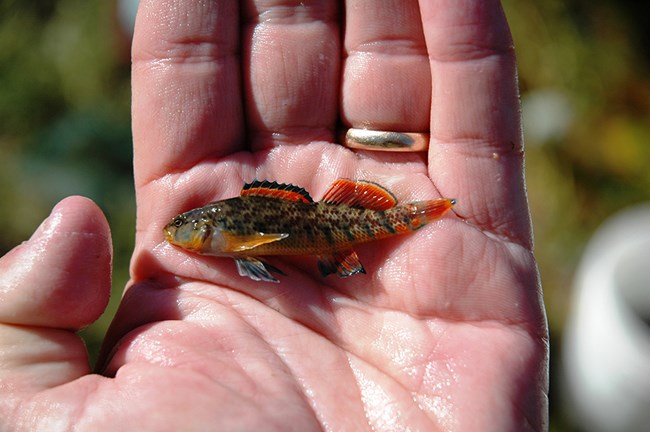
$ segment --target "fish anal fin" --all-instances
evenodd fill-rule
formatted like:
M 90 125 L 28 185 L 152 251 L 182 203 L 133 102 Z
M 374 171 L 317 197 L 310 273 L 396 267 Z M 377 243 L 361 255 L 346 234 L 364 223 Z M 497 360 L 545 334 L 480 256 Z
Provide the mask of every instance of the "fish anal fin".
M 378 184 L 361 180 L 355 181 L 347 179 L 337 179 L 325 194 L 322 201 L 331 204 L 342 204 L 354 207 L 375 210 L 386 210 L 396 206 L 397 201 L 393 194 Z
M 222 233 L 225 243 L 224 249 L 230 252 L 241 252 L 254 249 L 259 246 L 278 241 L 288 237 L 289 233 L 266 233 L 259 232 L 252 234 L 242 235 L 226 233 Z
M 272 271 L 284 275 L 284 273 L 275 267 L 257 258 L 249 257 L 244 257 L 240 258 L 235 258 L 236 265 L 239 273 L 241 276 L 248 277 L 253 280 L 277 283 L 279 282 L 270 272 Z
M 352 249 L 347 249 L 349 250 L 340 251 L 330 255 L 322 255 L 318 257 L 318 267 L 321 274 L 324 277 L 330 274 L 336 273 L 339 277 L 348 277 L 360 273 L 366 273 L 366 272 L 357 255 Z
M 240 193 L 241 197 L 249 196 L 253 196 L 273 198 L 297 202 L 309 203 L 313 203 L 313 200 L 309 194 L 305 189 L 295 185 L 272 182 L 265 180 L 261 181 L 257 179 L 250 183 L 246 183 Z

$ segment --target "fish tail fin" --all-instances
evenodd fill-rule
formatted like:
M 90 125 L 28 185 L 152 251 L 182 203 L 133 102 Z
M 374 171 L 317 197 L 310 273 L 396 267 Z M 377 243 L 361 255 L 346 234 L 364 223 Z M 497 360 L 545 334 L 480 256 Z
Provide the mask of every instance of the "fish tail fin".
M 432 200 L 413 202 L 404 206 L 404 208 L 408 213 L 408 221 L 407 230 L 413 231 L 420 228 L 428 223 L 440 218 L 455 205 L 456 201 L 455 199 L 435 199 L 437 200 Z
M 437 199 L 435 200 L 431 200 L 423 201 L 412 203 L 416 208 L 416 213 L 424 216 L 427 222 L 430 222 L 440 218 L 456 204 L 456 199 Z

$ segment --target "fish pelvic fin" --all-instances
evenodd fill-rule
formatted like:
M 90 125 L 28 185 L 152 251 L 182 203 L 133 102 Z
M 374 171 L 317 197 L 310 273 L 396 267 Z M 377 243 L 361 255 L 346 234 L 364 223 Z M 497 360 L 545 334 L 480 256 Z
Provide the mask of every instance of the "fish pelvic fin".
M 241 191 L 240 196 L 253 196 L 274 198 L 297 202 L 302 202 L 308 204 L 314 202 L 310 195 L 305 189 L 295 185 L 272 182 L 265 180 L 261 181 L 257 179 L 250 183 L 246 183 Z
M 235 258 L 237 269 L 240 275 L 256 281 L 261 281 L 279 283 L 279 280 L 269 273 L 272 272 L 285 275 L 285 273 L 268 263 L 263 261 L 258 258 L 248 257 L 243 257 L 241 258 Z
M 356 252 L 351 249 L 342 251 L 329 255 L 324 255 L 318 256 L 318 267 L 321 274 L 324 277 L 330 274 L 336 273 L 340 277 L 348 277 L 360 273 L 366 273 L 365 269 L 361 263 Z
M 354 207 L 375 210 L 386 210 L 396 206 L 397 201 L 393 194 L 378 184 L 363 180 L 355 181 L 347 179 L 338 179 L 332 185 L 323 197 L 322 201 L 329 204 L 342 204 Z
M 278 241 L 288 237 L 289 233 L 265 233 L 259 232 L 254 234 L 242 235 L 227 233 L 222 234 L 226 245 L 225 247 L 228 252 L 242 252 L 251 250 L 259 246 Z

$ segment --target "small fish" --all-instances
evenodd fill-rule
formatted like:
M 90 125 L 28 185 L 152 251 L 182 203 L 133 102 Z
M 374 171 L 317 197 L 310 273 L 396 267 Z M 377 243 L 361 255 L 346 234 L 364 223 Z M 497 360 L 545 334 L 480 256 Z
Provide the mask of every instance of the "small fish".
M 342 278 L 366 272 L 352 247 L 358 244 L 415 231 L 431 221 L 441 218 L 455 203 L 455 199 L 440 199 L 415 202 L 398 206 L 395 197 L 380 185 L 371 182 L 340 179 L 333 183 L 320 202 L 314 202 L 305 189 L 289 184 L 257 180 L 244 185 L 239 197 L 218 201 L 176 216 L 163 230 L 167 241 L 184 249 L 201 254 L 234 257 L 240 275 L 258 281 L 279 282 L 270 272 L 285 274 L 260 258 L 260 256 L 283 255 L 317 255 L 320 273 L 324 276 L 335 273 Z

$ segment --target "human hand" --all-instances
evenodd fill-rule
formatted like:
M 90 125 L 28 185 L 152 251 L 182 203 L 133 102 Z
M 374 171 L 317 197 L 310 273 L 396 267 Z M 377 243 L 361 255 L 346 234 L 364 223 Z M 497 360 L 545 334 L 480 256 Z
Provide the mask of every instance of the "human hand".
M 98 374 L 91 374 L 83 344 L 74 332 L 97 318 L 106 304 L 110 283 L 110 236 L 99 208 L 82 198 L 61 201 L 42 229 L 0 262 L 0 392 L 0 426 L 18 430 L 113 430 L 117 424 L 124 430 L 544 430 L 546 420 L 547 336 L 522 175 L 523 159 L 514 53 L 504 16 L 497 1 L 388 1 L 383 9 L 366 0 L 346 1 L 345 22 L 336 2 L 245 2 L 242 28 L 236 2 L 146 1 L 141 2 L 133 50 L 133 117 L 137 211 L 136 245 L 131 264 L 131 279 L 105 342 Z M 313 257 L 274 259 L 286 273 L 279 284 L 259 283 L 239 276 L 231 259 L 193 255 L 165 243 L 160 229 L 177 213 L 237 194 L 245 181 L 266 179 L 303 186 L 318 200 L 333 180 L 342 177 L 375 181 L 391 190 L 401 202 L 455 196 L 459 217 L 450 215 L 412 234 L 356 248 L 369 274 L 343 279 L 319 276 Z M 431 131 L 429 155 L 356 152 L 337 144 L 336 125 L 339 117 L 349 126 L 388 130 Z

